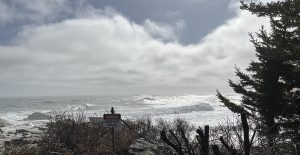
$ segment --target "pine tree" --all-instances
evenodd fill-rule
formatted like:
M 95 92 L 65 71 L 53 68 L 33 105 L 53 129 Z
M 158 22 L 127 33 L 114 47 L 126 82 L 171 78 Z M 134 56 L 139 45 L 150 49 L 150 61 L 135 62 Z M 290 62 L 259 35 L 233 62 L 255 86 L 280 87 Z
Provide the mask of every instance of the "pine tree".
M 252 61 L 246 69 L 248 74 L 243 73 L 240 69 L 236 67 L 236 76 L 240 79 L 237 83 L 229 79 L 229 84 L 233 89 L 234 91 L 242 96 L 241 105 L 235 104 L 218 92 L 217 95 L 219 98 L 231 111 L 239 113 L 247 113 L 259 120 L 259 128 L 262 134 L 265 134 L 270 146 L 274 146 L 274 139 L 279 132 L 278 122 L 278 118 L 283 117 L 292 117 L 293 110 L 291 101 L 288 97 L 288 92 L 296 87 L 300 87 L 300 11 L 300 0 L 287 0 L 283 1 L 265 3 L 256 3 L 252 2 L 248 3 L 241 2 L 241 9 L 247 10 L 260 17 L 268 17 L 270 20 L 271 32 L 267 32 L 263 26 L 255 36 L 250 34 L 251 39 L 256 51 L 257 61 Z

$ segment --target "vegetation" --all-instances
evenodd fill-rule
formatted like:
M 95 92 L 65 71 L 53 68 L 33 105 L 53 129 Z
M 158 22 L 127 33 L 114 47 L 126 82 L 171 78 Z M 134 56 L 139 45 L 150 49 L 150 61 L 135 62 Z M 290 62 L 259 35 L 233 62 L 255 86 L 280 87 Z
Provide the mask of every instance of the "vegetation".
M 101 154 L 133 155 L 131 146 L 137 140 L 143 138 L 144 141 L 151 143 L 152 147 L 151 151 L 155 154 L 166 155 L 206 155 L 211 154 L 220 155 L 229 154 L 234 155 L 241 154 L 250 155 L 248 154 L 258 155 L 262 153 L 267 154 L 294 154 L 295 150 L 292 143 L 287 143 L 276 150 L 276 153 L 272 152 L 273 148 L 260 145 L 264 142 L 261 136 L 257 135 L 254 129 L 255 125 L 252 120 L 248 120 L 245 114 L 237 116 L 237 120 L 228 119 L 220 125 L 210 128 L 208 125 L 203 128 L 199 127 L 197 130 L 185 120 L 181 119 L 176 119 L 170 122 L 160 119 L 156 120 L 155 123 L 149 118 L 141 118 L 133 120 L 126 120 L 115 130 L 116 142 L 116 149 L 112 151 L 111 134 L 111 129 L 104 127 L 102 123 L 96 124 L 87 121 L 84 113 L 73 114 L 71 113 L 61 113 L 53 116 L 47 125 L 47 127 L 43 133 L 41 139 L 32 142 L 21 139 L 16 140 L 5 143 L 5 149 L 3 154 L 10 155 L 21 154 L 25 155 L 38 154 L 36 155 L 59 154 L 67 155 L 84 154 L 88 155 Z
M 242 114 L 247 114 L 256 120 L 257 129 L 261 135 L 267 139 L 268 146 L 272 147 L 277 146 L 280 135 L 278 134 L 287 131 L 287 126 L 295 131 L 299 129 L 299 117 L 295 117 L 297 103 L 293 102 L 289 94 L 292 89 L 300 87 L 300 8 L 300 0 L 283 0 L 285 1 L 272 2 L 264 4 L 262 3 L 246 3 L 242 2 L 241 9 L 247 10 L 260 17 L 268 17 L 270 20 L 271 29 L 268 33 L 263 26 L 256 36 L 250 34 L 251 40 L 256 50 L 257 61 L 252 61 L 246 70 L 248 74 L 243 73 L 239 68 L 236 68 L 236 75 L 240 78 L 239 82 L 234 82 L 229 79 L 229 84 L 235 92 L 242 95 L 241 105 L 235 104 L 218 92 L 217 94 L 219 98 L 231 111 Z
M 109 155 L 112 154 L 125 155 L 129 154 L 130 145 L 134 143 L 135 140 L 143 138 L 145 141 L 149 142 L 158 147 L 156 151 L 162 154 L 171 154 L 175 152 L 173 149 L 161 141 L 160 132 L 164 130 L 171 130 L 176 131 L 176 137 L 179 133 L 177 131 L 184 131 L 186 138 L 190 139 L 193 128 L 188 122 L 183 119 L 176 119 L 172 122 L 168 122 L 162 119 L 157 119 L 155 124 L 150 118 L 139 118 L 132 120 L 123 120 L 119 127 L 115 128 L 115 143 L 116 149 L 112 151 L 112 139 L 111 128 L 104 127 L 103 123 L 94 124 L 88 121 L 85 114 L 81 112 L 79 113 L 60 113 L 53 115 L 47 124 L 47 126 L 42 136 L 39 140 L 33 142 L 20 139 L 5 142 L 5 149 L 3 154 L 9 155 L 22 154 L 42 154 L 40 155 L 55 154 L 72 155 L 79 154 L 94 155 L 105 154 Z

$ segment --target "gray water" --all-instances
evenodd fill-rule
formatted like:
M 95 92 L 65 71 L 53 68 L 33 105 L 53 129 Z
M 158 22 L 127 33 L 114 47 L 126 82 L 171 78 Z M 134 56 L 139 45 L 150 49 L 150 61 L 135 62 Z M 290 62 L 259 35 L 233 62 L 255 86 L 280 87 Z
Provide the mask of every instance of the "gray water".
M 59 112 L 75 112 L 82 111 L 89 116 L 101 116 L 105 113 L 109 113 L 111 107 L 114 107 L 115 111 L 121 114 L 123 118 L 143 117 L 147 116 L 155 119 L 160 117 L 165 119 L 184 118 L 196 125 L 211 124 L 216 124 L 221 119 L 225 117 L 230 113 L 219 101 L 215 95 L 195 95 L 173 96 L 163 96 L 141 95 L 136 96 L 88 96 L 44 97 L 18 97 L 0 98 L 0 118 L 7 120 L 12 124 L 23 122 L 26 117 L 34 112 L 48 113 Z M 238 100 L 238 96 L 229 96 L 231 99 Z

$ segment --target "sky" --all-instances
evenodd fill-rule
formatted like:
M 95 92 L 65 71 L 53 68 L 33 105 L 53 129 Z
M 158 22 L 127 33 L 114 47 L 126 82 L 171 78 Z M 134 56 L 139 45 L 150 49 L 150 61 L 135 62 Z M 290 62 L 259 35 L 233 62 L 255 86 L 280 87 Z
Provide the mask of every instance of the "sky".
M 171 94 L 214 94 L 217 89 L 223 92 L 233 92 L 228 85 L 228 79 L 235 79 L 234 67 L 246 68 L 249 62 L 255 59 L 255 49 L 250 42 L 248 34 L 257 32 L 262 25 L 268 25 L 268 20 L 264 18 L 259 18 L 246 11 L 240 11 L 239 6 L 239 1 L 231 0 L 108 0 L 0 0 L 0 96 L 5 96 L 92 95 L 123 95 L 146 94 L 164 95 Z

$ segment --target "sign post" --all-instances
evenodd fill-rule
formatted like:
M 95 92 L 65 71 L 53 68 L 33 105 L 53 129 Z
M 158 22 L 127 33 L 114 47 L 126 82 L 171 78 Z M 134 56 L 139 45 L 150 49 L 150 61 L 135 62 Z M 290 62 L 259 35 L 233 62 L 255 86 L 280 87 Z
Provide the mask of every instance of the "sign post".
M 121 115 L 114 112 L 114 108 L 112 106 L 111 110 L 111 114 L 104 114 L 103 117 L 104 122 L 104 126 L 107 127 L 111 128 L 112 140 L 112 151 L 114 154 L 115 150 L 115 130 L 114 130 L 119 124 L 121 120 Z

